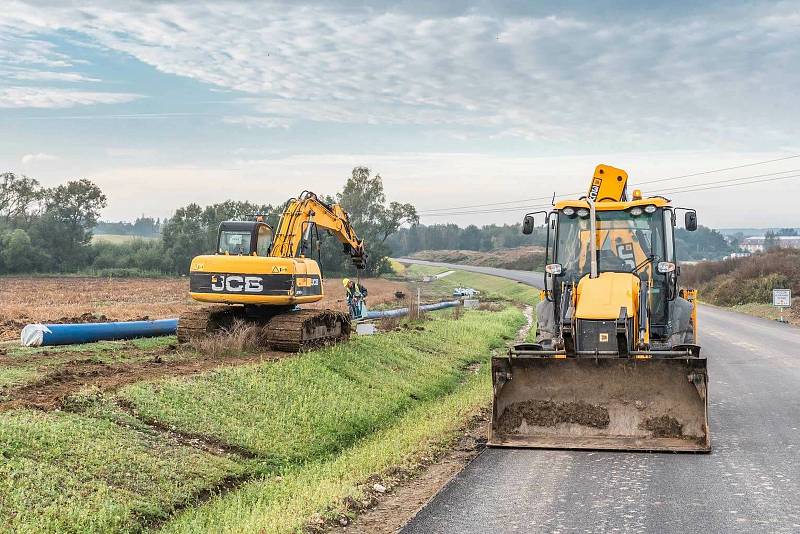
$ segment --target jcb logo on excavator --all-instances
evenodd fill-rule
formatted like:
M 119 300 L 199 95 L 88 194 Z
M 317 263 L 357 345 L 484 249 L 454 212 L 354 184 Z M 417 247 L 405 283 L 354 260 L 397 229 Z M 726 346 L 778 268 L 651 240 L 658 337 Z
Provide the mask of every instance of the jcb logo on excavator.
M 256 276 L 224 275 L 216 275 L 211 277 L 211 289 L 216 292 L 251 293 L 261 293 L 263 290 L 263 278 Z
M 602 184 L 602 178 L 593 178 L 591 185 L 589 194 L 589 198 L 593 200 L 597 200 L 600 188 Z

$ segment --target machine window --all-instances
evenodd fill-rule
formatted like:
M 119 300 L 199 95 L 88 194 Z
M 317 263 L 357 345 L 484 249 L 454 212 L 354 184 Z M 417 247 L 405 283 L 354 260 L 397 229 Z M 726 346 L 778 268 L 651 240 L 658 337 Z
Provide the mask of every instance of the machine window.
M 265 225 L 259 225 L 258 229 L 257 244 L 257 249 L 256 251 L 258 256 L 268 256 L 272 242 L 273 236 L 271 228 Z
M 246 231 L 222 231 L 220 235 L 219 244 L 219 253 L 223 254 L 227 253 L 233 255 L 249 255 L 251 252 L 251 234 Z
M 645 272 L 652 281 L 650 292 L 650 305 L 653 323 L 660 324 L 666 320 L 665 277 L 655 274 L 655 264 L 672 256 L 671 248 L 665 252 L 665 231 L 663 210 L 659 209 L 651 214 L 644 213 L 635 217 L 626 211 L 596 211 L 597 227 L 598 272 L 630 272 L 650 256 L 655 256 L 654 262 L 643 267 L 639 272 Z M 558 261 L 562 266 L 563 280 L 576 282 L 590 271 L 589 242 L 589 218 L 569 217 L 559 213 L 558 244 Z
M 597 232 L 598 268 L 600 272 L 610 271 L 629 272 L 652 254 L 658 259 L 665 259 L 664 244 L 663 213 L 660 209 L 652 214 L 643 214 L 635 217 L 626 211 L 597 211 Z M 578 279 L 589 272 L 590 267 L 589 248 L 589 218 L 569 217 L 559 213 L 558 238 L 558 261 L 562 266 L 565 279 Z

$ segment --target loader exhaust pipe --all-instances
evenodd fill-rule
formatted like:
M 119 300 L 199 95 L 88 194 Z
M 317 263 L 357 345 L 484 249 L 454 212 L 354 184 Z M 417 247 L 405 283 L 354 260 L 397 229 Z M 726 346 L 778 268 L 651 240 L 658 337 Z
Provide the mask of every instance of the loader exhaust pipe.
M 590 231 L 590 239 L 589 243 L 590 257 L 590 278 L 598 278 L 597 249 L 597 233 L 595 200 L 588 196 L 587 201 L 589 205 Z

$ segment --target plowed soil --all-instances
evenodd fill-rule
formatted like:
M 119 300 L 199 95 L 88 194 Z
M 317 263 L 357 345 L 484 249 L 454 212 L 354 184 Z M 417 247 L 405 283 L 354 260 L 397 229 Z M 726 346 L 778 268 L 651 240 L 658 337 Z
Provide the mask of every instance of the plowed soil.
M 188 279 L 184 277 L 159 279 L 145 278 L 37 277 L 0 277 L 0 341 L 18 339 L 21 328 L 31 322 L 50 323 L 95 322 L 167 318 L 179 316 L 184 310 L 201 305 L 188 297 Z M 396 291 L 410 292 L 405 283 L 382 279 L 366 279 L 361 281 L 369 290 L 368 305 L 374 305 L 394 302 Z M 347 311 L 341 278 L 325 279 L 326 297 L 322 301 L 305 306 L 331 308 Z

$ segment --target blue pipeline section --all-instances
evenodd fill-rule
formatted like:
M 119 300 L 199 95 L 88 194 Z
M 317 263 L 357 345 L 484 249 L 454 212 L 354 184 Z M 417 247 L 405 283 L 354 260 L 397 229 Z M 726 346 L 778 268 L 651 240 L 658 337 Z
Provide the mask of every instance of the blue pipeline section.
M 368 311 L 364 314 L 363 319 L 376 319 L 388 317 L 400 317 L 409 314 L 409 308 L 400 308 L 398 309 L 375 311 L 377 310 Z M 434 304 L 423 305 L 419 306 L 421 311 L 433 311 L 461 305 L 461 301 L 447 301 Z
M 26 346 L 39 346 L 62 345 L 85 343 L 107 340 L 117 340 L 172 335 L 176 333 L 178 319 L 165 319 L 161 320 L 99 323 L 65 324 L 32 324 L 25 327 L 21 334 L 22 344 Z

